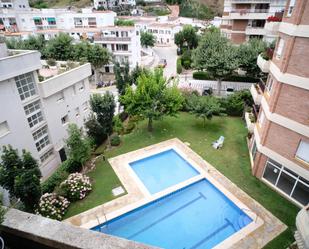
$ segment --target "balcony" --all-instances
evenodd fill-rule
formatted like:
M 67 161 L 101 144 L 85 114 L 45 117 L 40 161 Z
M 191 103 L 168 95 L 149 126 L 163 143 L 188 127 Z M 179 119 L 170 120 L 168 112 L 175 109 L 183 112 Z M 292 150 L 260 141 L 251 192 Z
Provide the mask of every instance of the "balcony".
M 257 4 L 264 3 L 271 3 L 271 0 L 227 0 L 224 2 L 234 3 L 238 3 L 242 4 L 249 3 L 259 3 Z
M 261 70 L 261 71 L 265 73 L 269 73 L 270 61 L 271 60 L 267 60 L 263 58 L 261 54 L 260 54 L 257 59 L 257 64 Z
M 281 22 L 266 22 L 264 27 L 265 31 L 265 34 L 266 36 L 271 38 L 272 37 L 277 37 L 278 35 L 279 27 Z
M 253 19 L 262 20 L 267 19 L 267 17 L 271 14 L 269 11 L 269 9 L 233 9 L 230 13 L 230 18 L 235 19 Z
M 262 98 L 264 90 L 265 90 L 265 85 L 261 82 L 260 82 L 256 84 L 252 84 L 252 85 L 250 89 L 251 94 L 255 104 L 258 105 L 262 104 L 261 103 Z
M 250 133 L 253 133 L 254 131 L 255 124 L 256 122 L 256 118 L 252 111 L 250 112 L 245 112 L 245 119 L 247 128 Z
M 256 27 L 248 26 L 245 31 L 246 35 L 265 35 L 265 32 L 264 27 Z
M 108 36 L 95 36 L 94 39 L 94 41 L 102 41 L 117 42 L 129 42 L 131 41 L 131 37 L 124 37 Z

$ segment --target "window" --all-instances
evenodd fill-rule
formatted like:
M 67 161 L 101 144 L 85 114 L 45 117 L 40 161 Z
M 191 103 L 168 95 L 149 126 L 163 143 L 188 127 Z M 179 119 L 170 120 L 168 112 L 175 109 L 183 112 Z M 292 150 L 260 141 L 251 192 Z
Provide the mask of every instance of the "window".
M 36 131 L 32 134 L 35 141 L 39 140 L 40 138 L 48 134 L 47 127 L 48 126 L 45 126 L 41 128 Z
M 31 128 L 39 123 L 43 121 L 43 117 L 41 111 L 38 112 L 27 118 L 30 128 Z
M 116 44 L 116 50 L 119 51 L 128 51 L 128 44 Z
M 76 108 L 75 109 L 75 116 L 77 117 L 81 116 L 80 115 L 79 107 L 78 107 Z
M 84 90 L 84 83 L 82 82 L 79 87 L 78 89 L 80 92 Z
M 296 152 L 296 155 L 295 155 L 297 159 L 301 159 L 299 160 L 306 162 L 304 163 L 309 163 L 309 142 L 301 141 L 300 142 L 298 148 Z
M 259 122 L 260 126 L 262 126 L 264 122 L 265 118 L 265 115 L 263 111 L 261 111 L 259 118 Z
M 303 205 L 307 205 L 309 201 L 309 181 L 300 176 L 291 170 L 270 159 L 268 159 L 266 163 L 265 169 L 264 171 L 263 178 L 286 194 L 287 196 Z
M 251 154 L 254 162 L 255 158 L 257 152 L 257 148 L 256 143 L 254 140 L 251 150 Z
M 292 14 L 294 8 L 295 2 L 295 0 L 290 0 L 287 12 L 287 17 L 290 17 Z
M 88 109 L 88 102 L 87 101 L 82 104 L 83 111 L 87 111 Z
M 39 101 L 35 101 L 35 102 L 29 104 L 25 106 L 24 105 L 24 110 L 26 114 L 27 115 L 31 114 L 39 110 L 40 110 L 40 105 Z
M 68 115 L 65 115 L 65 116 L 61 118 L 61 121 L 63 125 L 67 124 L 68 122 Z
M 281 58 L 283 50 L 284 44 L 285 43 L 283 39 L 281 37 L 278 43 L 276 54 L 276 58 L 279 59 Z
M 1 137 L 9 133 L 10 132 L 9 127 L 7 121 L 3 121 L 5 122 L 1 122 L 0 125 L 0 137 Z
M 128 37 L 128 32 L 126 31 L 121 31 L 121 37 Z
M 47 134 L 46 136 L 42 138 L 37 142 L 35 144 L 38 151 L 39 152 L 45 147 L 49 144 L 50 144 L 49 138 Z
M 164 34 L 164 30 L 159 30 L 159 34 Z
M 54 155 L 53 149 L 51 149 L 49 150 L 40 157 L 41 163 L 45 162 L 45 161 L 53 155 Z
M 34 20 L 34 24 L 37 25 L 42 25 L 42 19 L 39 17 L 34 17 L 33 20 Z
M 270 94 L 272 89 L 273 84 L 273 80 L 274 81 L 272 77 L 269 77 L 269 79 L 266 85 L 266 88 L 269 94 Z
M 26 74 L 20 75 L 16 77 L 15 78 L 16 84 L 21 100 L 24 100 L 34 95 L 36 95 L 35 82 L 32 73 L 28 73 Z
M 49 17 L 47 18 L 48 24 L 49 25 L 56 25 L 56 19 L 53 17 Z

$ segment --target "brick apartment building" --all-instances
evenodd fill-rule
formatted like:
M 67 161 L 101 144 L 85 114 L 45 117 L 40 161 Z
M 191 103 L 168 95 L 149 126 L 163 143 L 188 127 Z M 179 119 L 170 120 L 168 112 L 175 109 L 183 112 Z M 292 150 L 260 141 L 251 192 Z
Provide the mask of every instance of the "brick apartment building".
M 273 58 L 269 66 L 269 73 L 265 89 L 256 89 L 261 94 L 252 94 L 255 100 L 260 96 L 260 109 L 257 122 L 255 126 L 253 135 L 250 141 L 250 146 L 252 169 L 252 173 L 274 189 L 300 206 L 307 205 L 309 201 L 309 0 L 288 0 L 285 10 L 282 23 L 279 28 L 279 34 Z
M 268 32 L 265 28 L 266 21 L 268 17 L 275 16 L 281 17 L 285 6 L 286 0 L 225 0 L 224 5 L 224 10 L 222 18 L 222 22 L 220 28 L 223 34 L 237 44 L 243 43 L 251 38 L 257 37 L 262 38 L 267 41 L 272 41 L 276 37 L 277 33 L 275 32 Z

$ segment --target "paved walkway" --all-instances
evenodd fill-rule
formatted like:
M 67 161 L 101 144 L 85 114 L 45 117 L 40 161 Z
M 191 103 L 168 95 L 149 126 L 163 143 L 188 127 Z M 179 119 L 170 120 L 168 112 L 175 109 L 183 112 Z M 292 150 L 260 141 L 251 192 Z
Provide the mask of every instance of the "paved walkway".
M 179 15 L 179 5 L 167 5 L 168 7 L 171 11 L 172 12 L 168 15 L 171 17 L 178 17 Z

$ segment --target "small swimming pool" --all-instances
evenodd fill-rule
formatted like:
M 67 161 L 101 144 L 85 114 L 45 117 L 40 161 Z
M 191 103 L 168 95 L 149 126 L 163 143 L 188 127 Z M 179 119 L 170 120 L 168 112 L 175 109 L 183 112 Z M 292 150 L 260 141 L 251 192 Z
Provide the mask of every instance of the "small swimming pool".
M 93 228 L 93 230 L 160 247 L 168 249 L 192 249 L 199 248 L 208 249 L 215 246 L 253 221 L 218 189 L 207 180 L 203 179 L 179 190 L 125 214 Z
M 130 166 L 141 181 L 150 193 L 153 194 L 161 191 L 178 183 L 182 182 L 191 178 L 199 174 L 199 172 L 194 168 L 182 157 L 175 151 L 175 150 L 171 149 L 142 159 L 134 162 L 129 163 Z

